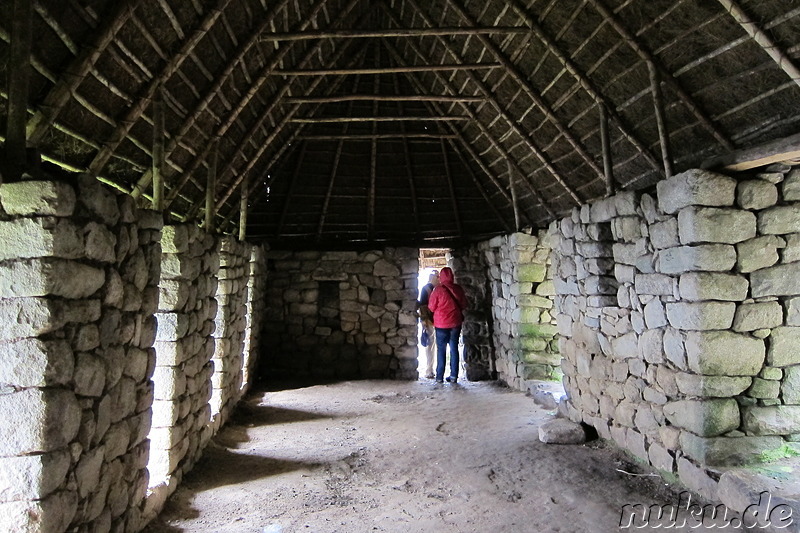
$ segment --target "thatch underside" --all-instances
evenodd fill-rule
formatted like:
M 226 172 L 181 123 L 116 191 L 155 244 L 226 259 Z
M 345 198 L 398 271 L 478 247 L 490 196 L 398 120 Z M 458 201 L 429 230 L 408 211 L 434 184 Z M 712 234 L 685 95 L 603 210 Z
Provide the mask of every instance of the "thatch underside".
M 618 189 L 645 189 L 671 173 L 699 165 L 706 159 L 795 134 L 800 131 L 800 7 L 793 0 L 158 0 L 38 0 L 33 2 L 31 73 L 28 97 L 27 141 L 48 161 L 74 172 L 87 172 L 149 204 L 152 194 L 155 100 L 163 100 L 165 206 L 177 220 L 203 220 L 209 204 L 214 225 L 226 232 L 238 229 L 242 191 L 248 196 L 247 236 L 279 246 L 341 246 L 368 244 L 438 245 L 484 237 L 526 226 L 540 226 L 580 204 Z M 11 57 L 12 0 L 0 4 L 0 77 L 5 88 L 17 71 Z M 209 174 L 216 176 L 212 199 L 205 200 Z

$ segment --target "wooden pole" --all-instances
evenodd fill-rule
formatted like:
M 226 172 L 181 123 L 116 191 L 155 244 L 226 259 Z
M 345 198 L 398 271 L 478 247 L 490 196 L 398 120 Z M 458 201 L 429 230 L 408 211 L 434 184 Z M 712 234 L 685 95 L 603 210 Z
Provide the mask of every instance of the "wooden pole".
M 215 195 L 217 176 L 218 154 L 218 140 L 211 151 L 207 177 L 206 193 L 205 198 L 205 212 L 204 227 L 206 231 L 210 233 L 214 231 L 214 219 L 216 212 Z
M 353 101 L 370 101 L 403 102 L 409 101 L 426 102 L 463 103 L 481 103 L 486 101 L 485 97 L 474 96 L 426 95 L 370 95 L 365 95 L 318 96 L 288 97 L 282 99 L 281 103 L 286 104 L 306 104 L 337 103 Z
M 9 175 L 13 179 L 19 179 L 26 168 L 27 152 L 26 130 L 32 38 L 32 0 L 13 0 L 13 14 L 11 24 L 11 40 L 8 61 L 8 79 L 7 125 L 6 132 L 5 149 Z
M 343 134 L 321 135 L 304 135 L 297 137 L 302 140 L 337 140 L 342 139 L 349 140 L 398 139 L 433 140 L 455 138 L 454 134 L 421 134 L 409 133 L 403 134 L 398 133 L 394 134 Z
M 292 118 L 288 122 L 297 123 L 306 123 L 311 124 L 326 123 L 361 122 L 386 122 L 409 121 L 426 121 L 435 122 L 458 121 L 467 121 L 471 118 L 464 116 L 398 116 L 394 117 L 382 116 L 372 116 L 368 117 L 336 117 Z
M 462 27 L 441 27 L 439 28 L 408 28 L 377 30 L 337 30 L 306 32 L 266 33 L 261 37 L 261 41 L 290 41 L 338 38 L 374 38 L 397 37 L 417 37 L 447 35 L 459 35 L 470 36 L 488 34 L 501 34 L 506 35 L 531 33 L 530 27 L 494 27 L 478 28 L 472 27 L 468 28 Z
M 609 129 L 609 119 L 607 109 L 604 104 L 599 104 L 600 114 L 600 129 L 602 153 L 603 160 L 604 176 L 606 188 L 606 197 L 614 195 L 614 188 L 613 166 L 611 152 Z
M 512 165 L 510 159 L 507 159 L 507 163 L 509 180 L 509 185 L 511 196 L 514 215 L 514 231 L 519 231 L 521 224 L 520 220 L 520 216 L 513 170 L 512 169 Z
M 153 140 L 152 163 L 153 185 L 153 209 L 160 212 L 164 210 L 164 183 L 163 174 L 165 154 L 165 137 L 164 126 L 165 128 L 163 94 L 160 90 L 156 92 L 155 97 L 152 102 L 153 110 Z
M 673 175 L 673 169 L 670 151 L 669 140 L 669 135 L 667 130 L 663 96 L 661 89 L 659 76 L 655 65 L 651 62 L 647 62 L 650 78 L 652 95 L 655 111 L 655 116 L 657 124 L 663 164 L 666 178 L 668 178 Z
M 276 76 L 312 76 L 335 75 L 378 74 L 404 73 L 415 72 L 432 72 L 449 71 L 468 70 L 489 69 L 500 68 L 502 65 L 498 63 L 479 63 L 475 64 L 424 65 L 396 67 L 364 68 L 342 69 L 292 70 L 294 69 L 275 70 L 272 74 Z
M 248 207 L 249 188 L 248 183 L 249 178 L 245 178 L 240 189 L 240 210 L 239 225 L 239 240 L 243 242 L 246 238 Z

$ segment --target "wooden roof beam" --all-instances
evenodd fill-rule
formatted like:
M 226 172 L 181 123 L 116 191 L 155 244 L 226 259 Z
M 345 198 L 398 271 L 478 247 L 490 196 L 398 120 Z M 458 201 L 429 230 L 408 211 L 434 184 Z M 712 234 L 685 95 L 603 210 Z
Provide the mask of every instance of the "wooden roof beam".
M 93 33 L 94 39 L 90 45 L 82 47 L 80 52 L 63 71 L 58 80 L 38 106 L 38 110 L 27 124 L 27 133 L 29 141 L 34 146 L 39 144 L 50 127 L 69 101 L 71 95 L 86 78 L 93 68 L 99 58 L 106 49 L 114 40 L 117 34 L 141 2 L 141 0 L 122 0 L 117 2 Z
M 306 104 L 337 103 L 355 101 L 368 101 L 401 102 L 411 101 L 420 102 L 444 102 L 467 103 L 478 103 L 485 102 L 485 98 L 480 97 L 442 95 L 433 95 L 429 94 L 425 95 L 356 95 L 346 95 L 322 97 L 323 96 L 287 97 L 282 100 L 282 103 L 289 104 Z
M 308 123 L 312 124 L 327 123 L 367 122 L 396 122 L 401 121 L 417 122 L 421 121 L 426 122 L 467 121 L 471 118 L 464 116 L 396 116 L 392 117 L 374 115 L 376 116 L 352 117 L 347 116 L 341 117 L 320 117 L 310 118 L 306 117 L 289 119 L 292 123 Z
M 404 138 L 403 147 L 403 156 L 406 169 L 406 175 L 408 180 L 411 202 L 411 210 L 413 218 L 415 235 L 418 240 L 420 236 L 420 224 L 418 207 L 417 205 L 418 201 L 411 156 L 408 140 Z M 400 86 L 398 76 L 396 73 L 393 77 L 394 88 L 396 93 L 400 94 Z M 403 116 L 404 108 L 403 101 L 397 100 L 397 106 L 399 114 Z M 400 124 L 401 133 L 406 133 L 406 126 L 404 122 Z
M 27 104 L 30 87 L 30 67 L 31 63 L 33 14 L 32 6 L 30 0 L 14 0 L 11 8 L 13 16 L 11 23 L 11 43 L 7 66 L 15 75 L 10 76 L 8 83 L 9 90 L 7 106 L 6 138 L 4 142 L 4 149 L 7 166 L 5 170 L 15 180 L 21 177 L 27 166 L 27 145 L 26 134 Z M 0 183 L 3 178 L 0 174 Z
M 452 173 L 448 159 L 447 146 L 444 138 L 441 142 L 441 148 L 443 160 L 445 168 L 445 175 L 447 179 L 448 186 L 456 227 L 457 233 L 459 237 L 463 237 L 463 229 L 461 217 L 455 192 Z
M 718 0 L 721 4 L 741 27 L 745 30 L 761 49 L 772 58 L 775 63 L 785 72 L 794 83 L 800 86 L 800 69 L 794 64 L 792 60 L 758 25 L 734 0 Z
M 501 68 L 500 63 L 481 63 L 465 64 L 462 63 L 458 64 L 441 64 L 419 65 L 410 65 L 398 67 L 344 68 L 312 69 L 305 70 L 297 69 L 289 69 L 275 70 L 272 75 L 279 76 L 316 76 L 339 75 L 387 74 L 400 73 L 425 72 L 440 72 L 445 71 L 450 72 L 466 70 L 468 71 L 475 70 Z
M 411 139 L 421 141 L 454 138 L 454 134 L 436 133 L 388 133 L 386 134 L 373 133 L 369 134 L 332 134 L 328 135 L 318 134 L 311 134 L 299 136 L 304 140 L 337 140 L 342 139 L 354 141 L 392 140 Z
M 322 239 L 322 234 L 330 203 L 330 201 L 334 189 L 335 179 L 338 172 L 344 140 L 340 140 L 338 143 L 336 152 L 334 156 L 334 160 L 330 174 L 329 181 L 319 219 L 317 230 L 317 240 L 319 243 Z M 342 128 L 345 134 L 350 125 L 346 123 Z M 348 106 L 348 111 L 352 113 L 353 103 L 351 102 Z M 357 87 L 358 82 L 356 78 L 355 84 Z
M 721 131 L 713 121 L 674 77 L 639 41 L 606 6 L 602 0 L 587 0 L 601 16 L 623 39 L 643 61 L 654 66 L 661 81 L 669 87 L 687 107 L 703 126 L 725 149 L 732 150 L 734 146 L 730 139 Z
M 301 32 L 267 33 L 260 38 L 265 42 L 277 41 L 288 41 L 343 38 L 347 39 L 364 38 L 407 37 L 444 36 L 466 35 L 471 36 L 481 34 L 500 34 L 505 35 L 530 33 L 530 29 L 526 27 L 489 27 L 483 28 L 445 27 L 429 28 L 408 28 L 373 30 L 345 30 Z
M 499 102 L 490 89 L 473 72 L 469 71 L 466 74 L 492 104 L 502 116 L 512 130 L 522 138 L 528 148 L 534 153 L 556 182 L 560 184 L 577 205 L 581 205 L 583 201 L 552 165 L 545 154 L 531 141 Z M 440 42 L 448 52 L 452 56 L 459 61 L 463 61 L 461 54 L 455 50 L 450 42 L 439 37 Z M 434 21 L 429 18 L 416 0 L 408 0 L 409 4 L 414 7 L 425 22 L 430 25 L 434 25 Z M 504 150 L 506 157 L 510 158 L 510 154 Z M 419 49 L 416 45 L 408 42 L 414 48 Z M 520 168 L 520 175 L 525 175 Z M 476 121 L 478 116 L 473 113 Z M 545 200 L 542 198 L 543 206 Z
M 530 26 L 537 37 L 589 95 L 599 105 L 605 105 L 608 111 L 609 119 L 613 121 L 622 134 L 645 159 L 654 170 L 663 176 L 663 169 L 650 151 L 628 128 L 617 112 L 614 104 L 598 91 L 586 75 L 582 73 L 572 61 L 560 48 L 555 41 L 548 36 L 537 22 L 517 0 L 508 0 L 514 11 L 524 18 L 526 23 Z
M 276 235 L 281 235 L 287 218 L 292 195 L 299 181 L 300 169 L 305 158 L 305 154 L 307 147 L 307 143 L 303 142 L 300 148 L 299 156 L 294 170 L 292 176 L 281 213 L 277 230 Z
M 566 124 L 556 116 L 550 105 L 543 99 L 541 95 L 531 84 L 512 61 L 492 40 L 485 36 L 479 36 L 480 41 L 489 52 L 493 54 L 495 58 L 505 66 L 508 74 L 522 89 L 544 115 L 558 130 L 563 137 L 596 175 L 603 178 L 603 172 L 596 163 L 594 157 L 588 154 L 584 146 L 571 132 Z M 478 23 L 473 17 L 469 15 L 460 2 L 453 0 L 448 0 L 451 7 L 469 24 L 474 26 Z M 532 135 L 526 132 L 529 141 L 533 143 Z M 515 120 L 516 124 L 521 128 L 521 124 Z

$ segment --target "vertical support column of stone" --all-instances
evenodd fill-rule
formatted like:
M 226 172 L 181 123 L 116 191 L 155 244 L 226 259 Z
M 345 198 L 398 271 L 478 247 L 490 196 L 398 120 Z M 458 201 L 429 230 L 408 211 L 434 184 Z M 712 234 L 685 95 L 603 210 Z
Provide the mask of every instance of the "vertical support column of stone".
M 149 464 L 151 491 L 145 515 L 151 518 L 160 510 L 166 497 L 174 491 L 183 474 L 197 459 L 201 450 L 211 436 L 211 431 L 206 428 L 210 420 L 210 409 L 208 403 L 211 393 L 211 384 L 213 343 L 209 341 L 217 308 L 212 296 L 216 290 L 215 274 L 218 268 L 215 237 L 201 232 L 194 224 L 164 226 L 162 239 L 161 276 L 159 284 L 158 326 L 156 340 L 156 364 L 153 379 L 154 385 L 153 426 L 150 432 L 151 450 Z
M 243 379 L 241 390 L 241 394 L 246 394 L 254 382 L 259 356 L 261 333 L 266 305 L 265 297 L 266 289 L 266 249 L 262 246 L 253 246 L 247 266 L 247 284 L 246 321 L 244 346 Z
M 497 364 L 493 334 L 494 327 L 491 283 L 489 279 L 489 271 L 495 268 L 495 255 L 491 243 L 502 241 L 502 236 L 489 241 L 485 241 L 471 247 L 452 250 L 452 263 L 458 282 L 464 289 L 471 306 L 466 313 L 462 333 L 464 348 L 464 363 L 466 371 L 466 378 L 471 381 L 491 379 L 497 376 Z
M 418 365 L 416 303 L 418 292 L 419 250 L 410 248 L 395 248 L 394 253 L 394 259 L 399 266 L 401 272 L 399 280 L 401 287 L 397 292 L 387 292 L 387 300 L 400 304 L 394 321 L 384 320 L 382 329 L 386 337 L 385 343 L 390 347 L 397 363 L 390 364 L 391 371 L 389 377 L 395 379 L 407 379 L 412 380 L 418 378 Z M 393 308 L 387 308 L 387 315 L 391 314 Z M 395 284 L 390 278 L 386 283 Z
M 153 319 L 146 295 L 159 266 L 149 265 L 155 245 L 148 235 L 150 229 L 157 234 L 158 224 L 149 224 L 140 239 L 133 202 L 129 197 L 116 196 L 91 178 L 81 176 L 77 195 L 71 185 L 55 182 L 29 181 L 0 186 L 0 204 L 3 208 L 0 236 L 0 335 L 3 354 L 0 379 L 8 393 L 0 396 L 0 408 L 9 417 L 20 416 L 16 422 L 4 424 L 0 431 L 2 450 L 0 494 L 0 528 L 7 530 L 133 530 L 140 526 L 140 510 L 147 483 L 142 457 L 146 456 L 150 411 L 149 377 L 152 370 Z
M 212 378 L 212 426 L 215 434 L 226 421 L 236 403 L 241 397 L 241 387 L 243 382 L 244 336 L 246 324 L 247 276 L 246 267 L 249 263 L 250 246 L 237 240 L 231 236 L 224 236 L 220 242 L 218 282 L 216 295 L 217 309 L 215 320 L 214 340 L 215 348 L 213 359 L 214 371 Z

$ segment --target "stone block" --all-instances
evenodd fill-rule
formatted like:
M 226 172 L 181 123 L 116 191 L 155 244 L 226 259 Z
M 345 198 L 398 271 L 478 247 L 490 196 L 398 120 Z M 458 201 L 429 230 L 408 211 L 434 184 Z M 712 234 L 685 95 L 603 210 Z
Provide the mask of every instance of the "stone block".
M 784 201 L 791 202 L 795 202 L 800 201 L 800 172 L 794 167 L 786 176 L 782 186 L 782 196 Z
M 21 388 L 41 387 L 66 384 L 70 382 L 73 376 L 74 364 L 73 354 L 68 342 L 61 340 L 44 340 L 32 338 L 25 338 L 19 340 L 0 344 L 0 351 L 3 355 L 0 359 L 0 383 L 11 385 Z
M 736 308 L 735 302 L 721 302 L 707 301 L 705 302 L 679 302 L 666 304 L 666 313 L 670 325 L 678 329 L 685 330 L 719 330 L 731 328 Z
M 0 501 L 5 502 L 17 500 L 37 500 L 45 497 L 51 493 L 63 483 L 70 468 L 71 460 L 69 450 L 65 448 L 50 453 L 15 457 L 6 457 L 0 458 Z
M 99 290 L 105 284 L 105 274 L 104 270 L 96 268 L 76 262 L 54 258 L 37 258 L 6 263 L 0 266 L 0 298 L 15 298 L 31 296 L 46 296 L 50 295 L 73 299 L 87 298 Z
M 800 261 L 800 233 L 795 233 L 783 237 L 786 244 L 782 252 L 782 260 L 784 263 L 788 263 Z
M 679 290 L 681 299 L 690 301 L 707 300 L 740 301 L 746 299 L 749 285 L 747 278 L 736 275 L 712 272 L 691 272 L 680 275 Z
M 750 435 L 786 435 L 800 432 L 800 405 L 775 405 L 777 406 L 763 407 L 752 406 L 743 408 L 742 424 L 744 430 Z
M 77 435 L 83 413 L 73 392 L 62 389 L 26 389 L 15 393 L 0 395 L 0 412 L 4 413 L 4 423 L 0 425 L 0 440 L 3 444 L 3 454 L 8 456 L 55 451 L 68 445 Z
M 516 277 L 517 281 L 538 283 L 544 281 L 546 276 L 547 266 L 542 264 L 529 263 L 527 264 L 518 264 L 516 267 L 517 276 Z
M 741 304 L 737 307 L 733 325 L 733 330 L 739 332 L 748 332 L 763 329 L 769 329 L 779 327 L 783 322 L 783 310 L 781 306 L 778 302 L 767 302 L 747 304 Z
M 678 232 L 678 222 L 676 217 L 671 217 L 663 221 L 656 223 L 650 226 L 649 230 L 651 243 L 655 249 L 665 249 L 680 246 L 681 243 Z
M 761 210 L 776 205 L 778 198 L 778 191 L 776 186 L 768 181 L 759 179 L 753 180 L 743 180 L 738 183 L 736 192 L 737 204 L 744 209 L 757 210 Z
M 729 177 L 703 170 L 692 169 L 659 182 L 657 186 L 657 196 L 659 207 L 664 213 L 672 214 L 683 208 L 691 205 L 710 206 L 733 206 L 737 181 Z
M 709 501 L 717 501 L 717 481 L 710 477 L 704 468 L 700 468 L 684 457 L 678 458 L 678 465 L 677 470 L 680 481 L 688 488 Z
M 736 244 L 737 256 L 736 269 L 740 272 L 747 273 L 769 267 L 778 262 L 778 248 L 782 247 L 785 243 L 783 239 L 774 235 L 767 235 L 758 237 Z
M 685 245 L 700 243 L 720 243 L 733 244 L 753 238 L 756 234 L 756 217 L 752 212 L 733 209 L 725 209 L 701 207 L 687 207 L 678 213 L 678 230 L 681 243 Z
M 161 239 L 162 254 L 175 254 L 188 251 L 190 243 L 189 240 L 189 230 L 187 225 L 165 225 L 162 230 Z
M 586 436 L 584 429 L 580 424 L 561 418 L 557 418 L 548 421 L 539 426 L 538 432 L 540 441 L 544 443 L 561 444 L 579 444 L 585 442 Z
M 730 398 L 740 394 L 746 390 L 752 383 L 752 378 L 743 376 L 732 377 L 726 376 L 709 376 L 679 372 L 675 374 L 675 380 L 679 391 L 686 396 L 718 398 Z
M 773 329 L 769 337 L 769 349 L 767 353 L 767 364 L 776 367 L 783 367 L 800 364 L 800 331 L 800 327 L 780 327 Z
M 96 261 L 107 263 L 114 263 L 117 259 L 116 249 L 117 243 L 117 237 L 108 230 L 105 226 L 92 222 L 86 226 L 84 231 L 85 235 L 85 254 L 87 258 Z M 122 253 L 120 258 L 124 258 L 126 254 Z M 128 235 L 123 230 L 123 234 Z
M 740 419 L 739 407 L 736 401 L 730 397 L 725 399 L 683 400 L 667 403 L 664 407 L 664 413 L 667 419 L 674 425 L 688 430 L 697 435 L 709 437 L 721 435 L 739 427 Z
M 795 263 L 783 264 L 759 270 L 751 273 L 750 279 L 751 287 L 751 295 L 754 299 L 766 296 L 787 296 L 800 295 L 800 261 Z
M 63 311 L 63 306 L 58 302 L 42 298 L 35 298 L 19 298 L 0 300 L 0 340 L 8 340 L 26 337 L 33 337 L 59 329 L 66 323 Z
M 78 176 L 78 197 L 81 203 L 94 215 L 98 217 L 105 223 L 111 226 L 116 225 L 120 217 L 119 207 L 116 200 L 114 193 L 109 190 L 95 178 L 87 174 L 82 174 Z
M 639 274 L 635 276 L 635 285 L 634 283 L 635 292 L 639 295 L 673 295 L 674 278 L 663 274 Z
M 661 251 L 658 255 L 657 270 L 664 274 L 681 274 L 685 272 L 700 271 L 728 271 L 736 264 L 736 251 L 732 245 L 722 244 L 707 244 L 696 246 L 682 246 Z
M 0 221 L 0 261 L 15 259 L 43 257 L 58 257 L 68 259 L 82 258 L 84 254 L 84 241 L 81 229 L 68 219 L 56 219 L 48 217 L 19 219 L 6 221 Z
M 650 446 L 648 449 L 648 456 L 650 464 L 655 468 L 663 472 L 672 473 L 675 469 L 675 460 L 671 453 L 664 447 L 659 444 L 654 442 Z
M 653 298 L 644 308 L 644 319 L 647 327 L 652 329 L 659 328 L 668 324 L 668 322 L 664 304 L 657 298 Z
M 663 337 L 664 329 L 646 329 L 639 338 L 638 351 L 645 361 L 652 364 L 659 364 L 664 362 Z
M 758 213 L 758 233 L 765 235 L 781 235 L 785 234 L 796 233 L 800 227 L 800 204 L 792 204 L 794 205 L 779 206 L 773 207 L 762 211 Z
M 783 403 L 790 405 L 800 405 L 800 366 L 792 366 L 784 369 L 782 382 L 780 384 L 780 392 Z
M 757 377 L 755 377 L 751 386 L 747 392 L 747 395 L 752 398 L 763 399 L 777 399 L 779 396 L 781 386 L 780 382 L 772 380 L 767 380 Z
M 756 376 L 763 365 L 766 351 L 764 341 L 756 338 L 727 331 L 691 331 L 685 333 L 685 345 L 688 367 L 697 374 L 727 376 Z
M 15 501 L 0 504 L 0 530 L 10 532 L 36 532 L 46 533 L 67 531 L 70 524 L 75 516 L 78 506 L 78 497 L 75 491 L 60 490 L 52 493 L 44 499 L 32 501 Z M 19 526 L 25 525 L 24 530 Z
M 7 214 L 12 215 L 35 216 L 51 216 L 66 217 L 73 214 L 76 204 L 76 195 L 72 186 L 64 182 L 29 180 L 0 184 L 0 203 Z
M 792 298 L 787 298 L 784 303 L 786 308 L 786 324 L 790 326 L 800 326 L 800 297 L 796 297 Z
M 728 436 L 707 438 L 695 435 L 690 432 L 684 431 L 680 435 L 680 442 L 681 450 L 691 458 L 706 466 L 741 466 L 761 463 L 760 456 L 764 450 L 779 448 L 783 443 L 781 437 L 773 436 L 746 436 L 734 437 Z
M 106 383 L 106 365 L 104 359 L 91 353 L 79 353 L 76 357 L 74 378 L 76 394 L 89 397 L 98 397 L 103 393 Z

